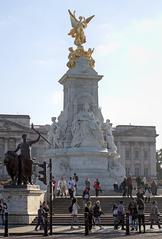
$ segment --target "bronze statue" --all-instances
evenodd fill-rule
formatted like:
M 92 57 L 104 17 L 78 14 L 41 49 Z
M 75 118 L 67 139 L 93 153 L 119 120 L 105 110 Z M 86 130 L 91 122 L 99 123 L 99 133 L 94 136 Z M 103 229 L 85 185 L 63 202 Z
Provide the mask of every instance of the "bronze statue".
M 15 153 L 19 151 L 20 149 L 20 155 L 19 155 L 21 163 L 21 172 L 22 178 L 26 178 L 29 183 L 32 184 L 31 180 L 32 172 L 32 162 L 30 148 L 32 145 L 39 141 L 40 137 L 40 134 L 39 134 L 37 139 L 32 141 L 27 141 L 27 135 L 25 134 L 22 135 L 23 142 L 19 144 L 18 145 L 15 151 L 14 151 Z
M 6 167 L 6 169 L 8 173 L 8 174 L 11 178 L 12 182 L 15 184 L 17 183 L 19 170 L 18 171 L 19 167 L 19 162 L 18 155 L 13 151 L 7 151 L 7 153 L 5 153 L 5 156 L 4 163 Z
M 32 176 L 32 161 L 30 151 L 31 145 L 39 141 L 40 137 L 40 134 L 39 134 L 37 139 L 32 141 L 27 141 L 27 135 L 25 134 L 22 135 L 23 142 L 19 144 L 18 145 L 15 151 L 9 151 L 5 154 L 5 158 L 4 163 L 6 166 L 7 171 L 11 178 L 13 183 L 20 185 L 24 185 L 29 183 L 32 184 L 31 178 Z M 16 152 L 20 151 L 20 154 L 18 155 L 17 156 Z

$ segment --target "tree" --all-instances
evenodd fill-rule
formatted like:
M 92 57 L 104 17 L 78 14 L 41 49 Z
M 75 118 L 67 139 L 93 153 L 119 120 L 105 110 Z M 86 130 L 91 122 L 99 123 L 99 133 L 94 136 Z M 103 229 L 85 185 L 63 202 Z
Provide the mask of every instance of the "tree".
M 156 162 L 157 176 L 158 179 L 162 179 L 162 149 L 161 149 L 157 151 L 156 154 Z

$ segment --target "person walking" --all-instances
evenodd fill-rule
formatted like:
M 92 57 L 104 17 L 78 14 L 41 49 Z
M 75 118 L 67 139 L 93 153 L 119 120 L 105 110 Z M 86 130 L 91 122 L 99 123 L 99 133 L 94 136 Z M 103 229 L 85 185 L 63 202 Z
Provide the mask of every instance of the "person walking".
M 35 229 L 37 231 L 39 226 L 40 226 L 40 230 L 44 229 L 44 220 L 45 210 L 43 209 L 43 205 L 40 205 L 40 208 L 38 210 L 38 216 L 37 223 Z
M 145 197 L 145 203 L 149 203 L 150 202 L 151 190 L 151 189 L 148 185 L 147 183 L 145 186 L 145 195 L 144 193 Z
M 71 176 L 68 182 L 68 190 L 70 198 L 73 198 L 75 196 L 73 195 L 74 191 L 75 183 L 73 179 L 72 178 Z
M 131 231 L 133 231 L 135 228 L 136 232 L 138 228 L 137 225 L 138 215 L 137 206 L 136 202 L 134 198 L 131 198 L 131 200 L 128 206 L 129 216 L 129 223 L 131 227 Z
M 114 230 L 117 230 L 118 228 L 119 221 L 118 218 L 118 205 L 115 203 L 113 206 L 112 210 L 113 216 L 114 226 Z
M 119 221 L 119 224 L 117 224 L 122 226 L 122 228 L 120 229 L 125 230 L 124 226 L 125 222 L 124 224 L 125 212 L 125 208 L 123 204 L 123 201 L 120 201 L 118 205 L 117 214 L 118 212 L 117 216 Z
M 161 228 L 160 223 L 160 213 L 157 202 L 155 201 L 153 201 L 151 206 L 150 217 L 151 224 L 150 225 L 150 229 L 153 229 L 153 224 L 157 224 L 159 229 Z
M 2 225 L 4 225 L 5 219 L 5 214 L 7 211 L 7 207 L 8 209 L 6 202 L 2 199 L 0 199 L 0 212 L 2 220 Z
M 72 202 L 71 209 L 72 207 L 71 212 L 72 219 L 71 224 L 71 230 L 75 229 L 74 228 L 74 226 L 73 228 L 74 224 L 79 226 L 77 227 L 80 228 L 79 224 L 78 215 L 78 211 L 80 208 L 75 197 L 74 199 L 73 197 Z
M 96 202 L 93 208 L 93 212 L 94 222 L 96 226 L 97 224 L 100 228 L 100 229 L 104 228 L 101 226 L 101 215 L 104 214 L 102 210 L 100 201 L 99 200 L 97 201 Z
M 86 187 L 83 191 L 83 196 L 82 194 L 83 201 L 83 205 L 84 205 L 89 201 L 90 197 L 89 191 Z

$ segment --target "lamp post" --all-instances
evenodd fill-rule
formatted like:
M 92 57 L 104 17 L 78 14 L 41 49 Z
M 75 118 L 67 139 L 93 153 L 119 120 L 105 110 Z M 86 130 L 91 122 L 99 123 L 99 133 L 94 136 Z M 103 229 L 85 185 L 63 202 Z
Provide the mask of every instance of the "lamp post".
M 50 194 L 49 202 L 50 212 L 50 219 L 49 217 L 50 221 L 49 226 L 50 231 L 50 235 L 52 235 L 53 234 L 52 229 L 52 206 L 53 208 L 52 203 L 52 159 L 49 159 L 49 172 L 50 170 L 49 176 L 49 180 Z

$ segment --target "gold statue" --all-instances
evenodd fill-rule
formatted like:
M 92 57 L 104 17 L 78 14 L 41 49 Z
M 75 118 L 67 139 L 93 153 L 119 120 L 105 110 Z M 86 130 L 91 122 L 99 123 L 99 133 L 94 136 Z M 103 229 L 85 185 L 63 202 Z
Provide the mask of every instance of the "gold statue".
M 88 51 L 85 51 L 83 47 L 80 47 L 75 50 L 71 47 L 69 49 L 69 53 L 68 57 L 69 61 L 68 61 L 67 65 L 69 68 L 73 68 L 76 64 L 76 60 L 80 57 L 85 57 L 88 61 L 89 66 L 94 67 L 95 63 L 94 59 L 92 58 L 92 54 L 94 50 L 94 49 L 89 48 Z
M 69 35 L 71 35 L 74 39 L 75 37 L 74 44 L 79 47 L 86 42 L 86 37 L 84 33 L 84 29 L 88 26 L 87 25 L 91 20 L 94 16 L 94 15 L 90 17 L 89 17 L 86 19 L 85 17 L 79 16 L 79 19 L 77 19 L 75 15 L 75 10 L 73 13 L 69 10 L 68 10 L 70 17 L 72 28 L 68 34 Z
M 70 10 L 68 10 L 70 17 L 72 28 L 68 34 L 69 35 L 71 35 L 74 39 L 75 37 L 74 44 L 78 47 L 74 50 L 71 46 L 69 49 L 69 53 L 68 58 L 69 60 L 67 64 L 68 67 L 71 68 L 75 67 L 77 59 L 80 57 L 85 57 L 87 60 L 90 67 L 94 67 L 95 63 L 94 59 L 92 58 L 92 54 L 94 50 L 94 49 L 89 48 L 88 51 L 85 51 L 82 45 L 83 44 L 86 42 L 86 38 L 84 33 L 84 29 L 88 26 L 87 25 L 91 20 L 94 16 L 89 17 L 86 19 L 85 17 L 79 16 L 79 20 L 78 21 L 75 15 L 75 11 L 74 10 L 73 15 Z

